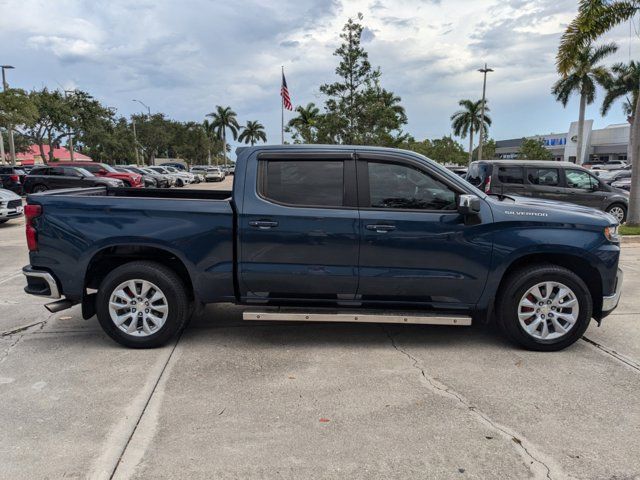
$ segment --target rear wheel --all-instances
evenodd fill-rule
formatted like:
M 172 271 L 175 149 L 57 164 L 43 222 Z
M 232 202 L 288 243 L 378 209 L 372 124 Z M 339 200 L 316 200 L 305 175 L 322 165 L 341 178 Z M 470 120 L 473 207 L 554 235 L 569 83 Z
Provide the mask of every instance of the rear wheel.
M 610 214 L 616 218 L 618 222 L 622 224 L 626 221 L 627 209 L 623 204 L 615 203 L 617 204 L 613 204 L 606 209 L 606 212 Z
M 183 187 L 184 185 L 184 183 L 182 179 L 178 178 L 177 180 L 176 178 L 175 186 L 178 187 Z
M 163 345 L 173 337 L 185 323 L 188 317 L 190 304 L 184 284 L 175 272 L 161 264 L 141 261 L 128 263 L 115 269 L 105 277 L 99 288 L 96 300 L 97 317 L 104 331 L 117 342 L 130 348 L 151 348 Z
M 563 349 L 577 341 L 585 333 L 592 315 L 593 304 L 591 294 L 582 279 L 568 269 L 552 265 L 539 265 L 514 272 L 503 282 L 504 290 L 499 298 L 497 311 L 499 325 L 509 338 L 528 349 L 542 351 L 555 351 Z

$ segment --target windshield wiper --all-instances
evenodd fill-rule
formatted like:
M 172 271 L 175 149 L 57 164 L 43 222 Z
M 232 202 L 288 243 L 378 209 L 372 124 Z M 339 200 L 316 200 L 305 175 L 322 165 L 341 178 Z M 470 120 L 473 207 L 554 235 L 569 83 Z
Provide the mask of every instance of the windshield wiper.
M 505 199 L 509 199 L 513 201 L 516 201 L 516 199 L 508 195 L 504 194 L 492 193 L 488 193 L 487 195 L 499 197 L 497 198 L 501 201 Z

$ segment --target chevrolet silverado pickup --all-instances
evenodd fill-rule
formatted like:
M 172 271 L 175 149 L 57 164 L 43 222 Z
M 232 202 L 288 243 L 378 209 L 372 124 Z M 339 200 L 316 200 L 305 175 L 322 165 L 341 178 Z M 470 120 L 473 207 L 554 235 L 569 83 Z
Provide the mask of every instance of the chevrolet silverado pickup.
M 244 320 L 370 322 L 466 326 L 495 320 L 509 338 L 526 348 L 545 351 L 560 350 L 579 339 L 593 318 L 599 323 L 618 305 L 623 276 L 618 267 L 620 251 L 617 219 L 606 213 L 582 206 L 508 195 L 487 195 L 437 163 L 413 152 L 370 147 L 285 145 L 239 148 L 232 191 L 176 190 L 98 187 L 29 194 L 25 211 L 30 264 L 24 268 L 27 293 L 57 299 L 46 306 L 52 313 L 80 303 L 84 319 L 96 316 L 106 334 L 127 347 L 155 347 L 168 341 L 180 330 L 196 307 L 213 302 L 230 302 L 245 305 Z

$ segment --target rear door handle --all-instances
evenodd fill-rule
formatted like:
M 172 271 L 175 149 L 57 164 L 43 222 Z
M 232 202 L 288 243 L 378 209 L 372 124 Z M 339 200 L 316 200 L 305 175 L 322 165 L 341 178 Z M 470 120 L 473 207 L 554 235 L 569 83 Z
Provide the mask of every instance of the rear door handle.
M 263 230 L 265 230 L 277 227 L 279 225 L 277 221 L 267 220 L 255 220 L 253 221 L 249 221 L 249 226 Z
M 383 224 L 369 224 L 364 227 L 368 230 L 373 231 L 380 233 L 384 233 L 395 230 L 397 228 L 393 225 Z

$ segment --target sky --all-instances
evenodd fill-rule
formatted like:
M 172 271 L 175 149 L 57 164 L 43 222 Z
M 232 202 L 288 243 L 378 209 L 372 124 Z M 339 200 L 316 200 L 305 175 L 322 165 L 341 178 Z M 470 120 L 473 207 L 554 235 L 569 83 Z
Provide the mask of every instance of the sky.
M 409 119 L 404 130 L 420 140 L 451 134 L 450 119 L 462 98 L 480 99 L 482 90 L 482 74 L 476 71 L 486 63 L 495 71 L 488 76 L 487 97 L 493 124 L 489 133 L 492 138 L 503 139 L 566 131 L 579 114 L 577 97 L 564 108 L 549 93 L 557 77 L 554 61 L 560 35 L 577 10 L 577 0 L 226 0 L 137 0 L 0 0 L 0 63 L 17 67 L 7 73 L 11 86 L 27 89 L 46 87 L 86 90 L 125 117 L 143 110 L 133 99 L 143 100 L 154 112 L 163 112 L 174 119 L 201 121 L 218 105 L 233 107 L 241 124 L 256 119 L 265 125 L 269 143 L 280 143 L 280 71 L 284 65 L 293 106 L 324 102 L 318 86 L 334 80 L 338 59 L 332 54 L 340 43 L 339 33 L 348 18 L 363 13 L 363 43 L 372 65 L 381 67 L 383 86 L 401 97 Z M 601 40 L 617 42 L 619 50 L 607 63 L 637 58 L 640 50 L 639 26 L 621 25 Z M 598 114 L 603 95 L 600 91 L 595 103 L 587 108 L 587 118 L 595 119 L 595 128 L 626 121 L 619 103 L 603 118 Z M 285 111 L 285 120 L 294 115 Z

